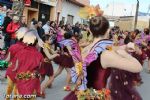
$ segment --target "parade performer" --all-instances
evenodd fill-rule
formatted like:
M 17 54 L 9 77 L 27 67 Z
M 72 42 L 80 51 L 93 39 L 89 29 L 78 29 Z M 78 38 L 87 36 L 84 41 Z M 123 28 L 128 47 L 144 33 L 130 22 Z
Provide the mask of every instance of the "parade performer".
M 112 50 L 107 50 L 109 46 L 112 46 L 113 44 L 114 43 L 110 40 L 108 40 L 109 32 L 109 23 L 107 19 L 105 17 L 101 16 L 103 14 L 99 13 L 95 13 L 95 16 L 92 16 L 90 20 L 90 29 L 93 34 L 94 40 L 90 45 L 85 48 L 84 49 L 82 53 L 83 63 L 83 74 L 82 74 L 78 77 L 77 77 L 79 81 L 76 83 L 81 83 L 78 88 L 76 92 L 80 91 L 81 90 L 85 90 L 88 88 L 93 88 L 96 90 L 100 90 L 104 88 L 106 88 L 107 80 L 110 74 L 110 70 L 109 67 L 114 68 L 120 69 L 132 72 L 139 72 L 142 70 L 142 66 L 141 65 L 136 59 L 131 56 L 123 49 L 115 48 L 113 46 Z M 64 98 L 64 100 L 79 100 L 78 95 L 75 95 L 75 92 L 71 92 L 69 95 Z M 97 11 L 98 10 L 94 11 L 97 12 Z
M 38 42 L 36 36 L 34 35 L 38 33 L 33 33 L 36 32 L 31 30 L 26 33 L 23 39 L 23 43 L 29 45 L 22 50 L 16 54 L 16 65 L 13 71 L 16 71 L 16 84 L 18 92 L 18 95 L 22 95 L 22 97 L 18 99 L 23 100 L 27 100 L 25 99 L 31 100 L 33 100 L 37 99 L 32 95 L 37 95 L 35 94 L 40 93 L 40 76 L 38 71 L 41 66 L 41 64 L 43 61 L 43 57 L 41 53 L 39 52 L 38 51 L 36 47 L 37 43 Z M 25 95 L 29 95 L 33 97 L 25 98 Z
M 146 54 L 148 59 L 148 74 L 150 71 L 149 72 L 150 67 L 149 69 L 150 63 L 150 59 L 149 61 L 150 55 L 150 48 L 149 47 L 150 43 L 150 39 L 149 30 L 150 29 L 146 28 L 144 30 L 144 32 L 143 32 L 137 36 L 137 37 L 134 42 L 141 48 L 142 52 Z
M 141 78 L 139 73 L 132 73 L 127 71 L 116 69 L 112 69 L 111 73 L 111 77 L 109 82 L 109 86 L 111 93 L 111 100 L 142 100 L 141 96 L 140 96 L 135 87 L 135 84 L 138 84 L 134 82 L 139 82 L 139 83 L 141 82 Z M 139 54 L 141 57 L 142 53 L 141 50 L 137 47 L 133 44 L 135 43 L 131 43 L 130 39 L 127 39 L 126 37 L 125 41 L 125 45 L 126 43 L 129 48 L 130 46 L 130 50 L 131 50 L 132 47 L 132 51 L 131 51 L 127 51 L 132 54 L 133 57 L 137 57 Z M 139 58 L 135 58 L 138 60 L 139 60 Z
M 66 69 L 67 73 L 67 78 L 66 83 L 67 83 L 66 87 L 63 88 L 68 91 L 69 91 L 71 90 L 70 85 L 71 77 L 71 73 L 70 68 L 72 68 L 75 64 L 75 62 L 76 64 L 75 59 L 78 60 L 76 59 L 81 59 L 78 54 L 78 51 L 80 50 L 77 50 L 79 47 L 77 43 L 77 41 L 73 35 L 69 33 L 65 33 L 64 36 L 65 40 L 64 40 L 60 42 L 59 43 L 59 44 L 62 49 L 62 54 L 60 54 L 60 57 L 56 57 L 54 60 L 55 63 L 60 65 L 58 69 L 55 74 L 55 78 L 56 77 L 61 73 L 64 68 Z M 69 49 L 72 48 L 71 50 Z
M 44 35 L 42 40 L 46 43 L 44 43 L 44 48 L 42 49 L 42 53 L 44 57 L 44 62 L 42 62 L 41 69 L 40 68 L 40 73 L 42 77 L 40 78 L 42 78 L 41 82 L 44 81 L 46 74 L 49 78 L 49 79 L 44 85 L 44 87 L 43 85 L 41 92 L 42 90 L 44 96 L 45 92 L 44 94 L 46 88 L 49 87 L 51 87 L 52 83 L 54 79 L 54 72 L 53 67 L 51 61 L 56 57 L 60 55 L 56 53 L 58 52 L 53 51 L 51 47 L 52 46 L 50 46 L 52 41 L 50 39 L 50 35 Z
M 150 31 L 147 27 L 146 29 L 145 27 L 143 35 L 144 37 L 144 43 L 145 41 L 147 45 L 146 46 L 146 51 L 145 49 L 146 53 L 146 54 L 148 58 L 148 73 L 150 73 Z
M 16 79 L 15 81 L 16 72 L 12 71 L 14 69 L 16 60 L 15 57 L 17 53 L 21 50 L 25 48 L 26 45 L 22 42 L 24 36 L 28 30 L 27 28 L 23 27 L 21 28 L 16 32 L 17 42 L 17 43 L 11 46 L 8 50 L 7 58 L 4 60 L 9 61 L 9 66 L 6 71 L 6 75 L 8 82 L 6 95 L 11 95 L 11 94 L 14 88 L 14 95 L 15 93 L 16 95 L 15 87 L 14 87 L 15 83 Z M 9 100 L 8 97 L 7 100 Z
M 85 25 L 85 28 L 81 31 L 82 37 L 82 38 L 79 42 L 80 47 L 83 48 L 87 46 L 93 41 L 93 37 L 91 32 L 89 28 L 89 26 Z

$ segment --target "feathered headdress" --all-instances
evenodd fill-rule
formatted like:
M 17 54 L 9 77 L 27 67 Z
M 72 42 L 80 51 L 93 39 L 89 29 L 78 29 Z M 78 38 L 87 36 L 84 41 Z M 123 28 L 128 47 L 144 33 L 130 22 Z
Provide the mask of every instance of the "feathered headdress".
M 103 11 L 101 10 L 99 5 L 95 6 L 87 6 L 83 8 L 80 9 L 79 14 L 80 17 L 86 19 L 90 19 L 91 17 L 98 16 L 102 16 L 103 15 Z
M 17 40 L 18 38 L 19 40 L 24 37 L 24 36 L 28 30 L 29 29 L 25 27 L 21 27 L 16 33 Z

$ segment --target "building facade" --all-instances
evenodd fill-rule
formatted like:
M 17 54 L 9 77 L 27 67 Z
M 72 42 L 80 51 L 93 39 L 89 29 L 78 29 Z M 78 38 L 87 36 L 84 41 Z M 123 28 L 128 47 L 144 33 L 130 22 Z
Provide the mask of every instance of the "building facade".
M 115 26 L 119 26 L 121 30 L 127 31 L 125 30 L 133 31 L 134 29 L 135 17 L 133 16 L 126 16 L 124 17 L 120 17 L 118 21 L 115 22 Z M 136 28 L 142 31 L 143 31 L 144 28 L 149 28 L 149 23 L 150 25 L 149 21 L 149 17 L 147 16 L 138 16 L 137 27 Z
M 57 20 L 62 21 L 63 21 L 64 24 L 70 24 L 72 25 L 76 23 L 77 22 L 81 23 L 82 21 L 81 17 L 80 19 L 78 12 L 79 13 L 80 8 L 81 8 L 87 5 L 91 5 L 90 4 L 89 0 L 58 0 L 57 5 L 56 16 L 57 14 Z
M 31 0 L 31 6 L 29 7 L 25 7 L 24 9 L 23 16 L 25 16 L 27 20 L 27 22 L 29 25 L 31 21 L 34 17 L 36 20 L 42 21 L 44 25 L 48 20 L 54 21 L 56 16 L 55 17 L 56 8 L 57 0 Z

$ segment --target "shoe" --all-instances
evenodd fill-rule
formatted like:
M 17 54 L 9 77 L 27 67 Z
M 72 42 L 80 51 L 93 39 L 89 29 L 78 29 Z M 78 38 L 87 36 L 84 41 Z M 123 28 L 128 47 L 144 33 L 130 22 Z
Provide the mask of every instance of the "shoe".
M 150 74 L 150 70 L 148 70 L 147 73 Z
M 45 98 L 45 92 L 40 92 L 42 93 L 37 93 L 37 97 L 40 97 Z
M 50 85 L 49 84 L 48 89 L 52 88 L 52 85 Z
M 69 86 L 65 86 L 64 89 L 64 91 L 71 91 L 71 87 Z

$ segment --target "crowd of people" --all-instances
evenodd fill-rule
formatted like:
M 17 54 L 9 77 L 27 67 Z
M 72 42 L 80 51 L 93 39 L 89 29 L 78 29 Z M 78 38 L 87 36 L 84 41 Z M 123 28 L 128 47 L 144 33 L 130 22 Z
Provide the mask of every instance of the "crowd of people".
M 140 72 L 142 71 L 142 66 L 145 59 L 149 59 L 148 66 L 150 73 L 150 40 L 149 29 L 146 28 L 141 32 L 137 29 L 131 32 L 127 31 L 120 31 L 119 27 L 114 27 L 110 29 L 108 20 L 102 16 L 96 16 L 91 18 L 88 25 L 83 25 L 78 23 L 78 22 L 74 25 L 67 24 L 65 25 L 58 24 L 54 21 L 48 21 L 43 25 L 42 21 L 38 21 L 35 19 L 31 20 L 31 24 L 27 26 L 25 17 L 20 18 L 14 14 L 13 18 L 7 11 L 7 15 L 1 28 L 3 32 L 5 44 L 3 48 L 7 48 L 7 52 L 6 57 L 2 60 L 8 61 L 9 65 L 6 71 L 6 76 L 8 83 L 6 91 L 6 95 L 11 95 L 12 93 L 22 95 L 30 95 L 34 94 L 41 97 L 45 97 L 45 88 L 51 88 L 53 82 L 56 77 L 65 69 L 67 73 L 66 78 L 66 82 L 65 91 L 72 91 L 63 100 L 77 100 L 79 99 L 75 92 L 76 91 L 83 91 L 89 88 L 93 88 L 99 90 L 106 88 L 107 84 L 111 92 L 111 100 L 142 100 L 141 96 L 136 90 L 135 86 L 141 85 L 143 82 L 140 76 Z M 56 72 L 54 72 L 52 62 L 56 63 L 59 66 Z M 49 77 L 48 81 L 43 85 L 41 85 L 45 79 L 45 75 Z M 71 84 L 75 84 L 75 87 L 73 91 L 71 89 Z M 31 100 L 36 98 L 30 98 Z M 108 82 L 108 77 L 110 79 Z

